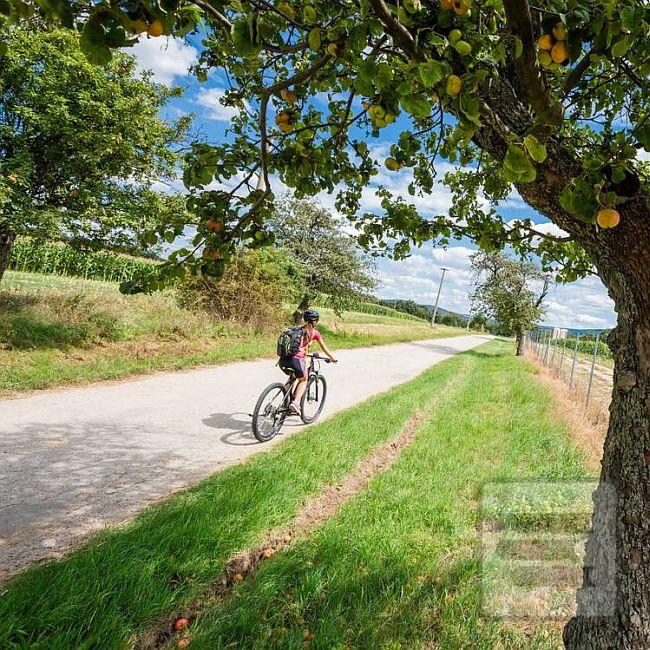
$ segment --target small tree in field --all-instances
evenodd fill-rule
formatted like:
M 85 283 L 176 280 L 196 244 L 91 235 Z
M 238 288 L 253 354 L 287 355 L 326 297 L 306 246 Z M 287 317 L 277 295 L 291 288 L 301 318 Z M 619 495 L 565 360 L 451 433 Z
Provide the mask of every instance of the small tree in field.
M 302 296 L 293 316 L 295 322 L 300 321 L 303 312 L 317 296 L 325 294 L 335 307 L 344 305 L 346 300 L 369 292 L 377 286 L 372 259 L 360 248 L 353 237 L 344 233 L 341 221 L 325 208 L 312 201 L 284 197 L 278 201 L 270 221 L 270 226 L 275 235 L 276 245 L 288 253 L 297 265 L 301 276 L 298 281 L 302 286 Z
M 472 311 L 497 321 L 504 333 L 516 335 L 516 355 L 523 355 L 524 332 L 535 326 L 543 314 L 542 302 L 546 294 L 546 283 L 542 292 L 538 294 L 534 291 L 531 285 L 543 279 L 544 273 L 533 263 L 511 259 L 502 254 L 479 252 L 471 256 L 471 270 L 474 277 L 472 299 Z
M 136 77 L 135 60 L 131 56 L 119 55 L 104 67 L 91 64 L 81 51 L 78 35 L 64 30 L 49 32 L 30 27 L 23 29 L 14 26 L 5 31 L 9 50 L 0 60 L 0 280 L 6 267 L 11 246 L 16 236 L 27 235 L 38 238 L 65 239 L 77 247 L 112 248 L 135 253 L 142 243 L 139 239 L 148 229 L 184 214 L 185 206 L 178 198 L 152 191 L 152 183 L 172 171 L 178 157 L 169 147 L 185 134 L 187 119 L 171 126 L 160 119 L 159 111 L 174 92 Z M 155 237 L 148 243 L 155 244 L 159 239 Z

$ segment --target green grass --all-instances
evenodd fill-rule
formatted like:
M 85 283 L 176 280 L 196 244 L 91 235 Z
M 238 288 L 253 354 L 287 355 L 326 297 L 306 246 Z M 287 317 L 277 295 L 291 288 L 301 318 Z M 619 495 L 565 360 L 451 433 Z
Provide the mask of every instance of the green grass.
M 265 453 L 219 473 L 145 513 L 130 524 L 98 535 L 88 546 L 59 561 L 31 569 L 10 584 L 0 600 L 0 647 L 77 648 L 119 648 L 159 617 L 171 617 L 222 571 L 226 559 L 241 549 L 258 545 L 264 531 L 285 527 L 309 496 L 351 472 L 360 458 L 381 443 L 397 435 L 412 412 L 429 409 L 429 417 L 419 429 L 413 446 L 311 537 L 265 563 L 257 576 L 239 586 L 231 601 L 205 612 L 192 626 L 193 647 L 302 647 L 305 628 L 314 634 L 314 647 L 412 648 L 421 647 L 547 647 L 558 640 L 537 629 L 532 637 L 481 617 L 476 531 L 478 516 L 477 501 L 483 482 L 514 478 L 570 479 L 585 475 L 582 455 L 568 440 L 565 429 L 552 419 L 548 393 L 532 380 L 530 368 L 511 356 L 511 344 L 495 342 L 441 363 L 414 380 L 295 435 Z
M 217 320 L 202 312 L 189 311 L 178 306 L 171 291 L 150 295 L 122 296 L 114 283 L 9 271 L 3 280 L 0 296 L 0 395 L 69 384 L 77 384 L 103 379 L 116 379 L 139 373 L 177 369 L 273 355 L 280 323 L 274 328 L 263 331 L 247 326 Z M 332 310 L 323 309 L 322 328 L 332 349 L 384 344 L 418 339 L 462 335 L 465 331 L 437 325 L 433 331 L 423 322 L 383 315 L 377 316 L 352 312 L 337 316 Z
M 583 455 L 576 450 L 550 415 L 547 394 L 529 378 L 529 370 L 504 353 L 504 344 L 491 344 L 451 362 L 466 369 L 455 386 L 436 406 L 435 414 L 420 428 L 415 442 L 386 473 L 375 477 L 370 486 L 308 540 L 268 561 L 253 580 L 239 587 L 236 594 L 225 606 L 214 608 L 196 621 L 192 631 L 193 645 L 200 647 L 301 647 L 305 630 L 314 635 L 314 646 L 326 648 L 431 648 L 558 647 L 558 632 L 536 628 L 529 636 L 483 617 L 481 609 L 481 572 L 477 534 L 478 516 L 477 502 L 482 485 L 492 480 L 565 480 L 585 477 Z

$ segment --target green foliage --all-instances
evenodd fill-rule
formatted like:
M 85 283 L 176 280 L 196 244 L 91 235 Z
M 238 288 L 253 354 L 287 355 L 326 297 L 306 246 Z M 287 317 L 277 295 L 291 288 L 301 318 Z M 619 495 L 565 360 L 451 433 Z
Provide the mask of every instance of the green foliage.
M 60 242 L 46 242 L 25 238 L 19 238 L 15 242 L 10 253 L 9 268 L 22 271 L 50 274 L 83 277 L 83 278 L 118 282 L 126 281 L 152 269 L 153 263 L 142 258 L 138 259 L 109 251 L 79 250 Z
M 421 320 L 415 316 L 398 309 L 392 306 L 391 301 L 379 301 L 379 303 L 369 300 L 365 300 L 358 298 L 350 298 L 343 300 L 336 298 L 332 300 L 327 297 L 318 298 L 316 302 L 335 309 L 340 312 L 351 311 L 373 315 L 382 316 L 387 316 L 409 320 Z
M 448 312 L 440 319 L 440 323 L 446 325 L 454 327 L 463 327 L 465 324 L 465 320 L 458 314 L 452 312 Z
M 595 347 L 595 340 L 590 340 L 584 339 L 582 335 L 578 343 L 578 351 L 587 355 L 593 355 Z M 601 338 L 598 343 L 598 357 L 611 360 L 614 357 L 611 349 L 603 339 Z M 575 344 L 575 339 L 567 339 L 567 347 L 574 350 Z
M 497 253 L 478 252 L 471 257 L 471 268 L 473 276 L 472 312 L 497 321 L 499 334 L 515 334 L 520 338 L 524 332 L 533 328 L 543 315 L 542 302 L 545 292 L 538 296 L 532 286 L 544 277 L 540 269 L 530 262 L 519 261 Z
M 184 201 L 157 193 L 151 189 L 153 183 L 173 171 L 178 157 L 169 147 L 184 137 L 189 122 L 185 118 L 176 124 L 168 124 L 160 118 L 159 111 L 176 92 L 139 78 L 134 57 L 124 54 L 115 55 L 107 65 L 91 65 L 80 48 L 79 37 L 69 30 L 45 31 L 31 25 L 23 28 L 13 26 L 5 30 L 8 46 L 7 54 L 1 59 L 0 118 L 0 233 L 69 240 L 80 246 L 134 251 L 155 247 L 161 240 L 144 241 L 147 230 L 185 215 Z
M 562 279 L 574 279 L 587 271 L 594 257 L 592 248 L 611 244 L 595 239 L 591 225 L 598 206 L 624 204 L 639 191 L 623 192 L 618 177 L 627 174 L 646 187 L 649 167 L 638 158 L 639 149 L 650 147 L 647 76 L 650 65 L 650 5 L 632 0 L 564 3 L 554 0 L 531 8 L 532 20 L 517 22 L 499 2 L 477 3 L 460 15 L 437 2 L 377 3 L 370 0 L 332 3 L 325 0 L 283 3 L 283 7 L 242 2 L 218 3 L 218 7 L 122 0 L 94 5 L 80 18 L 83 51 L 94 61 L 107 66 L 114 49 L 133 43 L 135 34 L 156 21 L 158 33 L 183 35 L 193 28 L 205 35 L 197 76 L 204 80 L 212 70 L 220 70 L 233 82 L 222 102 L 239 110 L 225 138 L 217 144 L 196 143 L 185 158 L 184 181 L 190 193 L 187 223 L 200 226 L 189 248 L 174 253 L 167 271 L 173 273 L 179 263 L 196 266 L 205 274 L 221 275 L 241 244 L 257 247 L 270 242 L 273 193 L 269 180 L 277 178 L 300 196 L 313 196 L 322 191 L 337 192 L 337 207 L 360 227 L 359 242 L 370 249 L 402 257 L 427 240 L 445 244 L 452 238 L 471 237 L 489 252 L 511 245 L 522 255 L 538 249 L 544 269 L 556 269 Z M 363 190 L 384 162 L 374 158 L 367 144 L 400 117 L 390 156 L 411 172 L 410 195 L 434 192 L 435 165 L 441 157 L 460 167 L 446 177 L 455 197 L 450 213 L 425 220 L 413 203 L 387 188 L 379 189 L 376 213 L 359 215 Z M 574 241 L 535 234 L 528 218 L 510 221 L 498 213 L 498 204 L 517 189 L 531 205 L 569 231 Z M 46 21 L 73 24 L 71 1 L 39 3 L 5 0 L 1 12 L 16 23 L 38 12 Z M 560 24 L 565 32 L 568 60 L 545 67 L 533 40 Z M 184 224 L 172 218 L 169 228 L 157 231 L 158 236 L 174 238 L 184 233 Z M 212 218 L 224 226 L 217 234 L 200 227 Z M 260 172 L 265 182 L 252 190 Z M 552 176 L 560 166 L 567 169 L 558 178 Z M 205 188 L 215 182 L 219 190 Z
M 179 304 L 183 307 L 195 310 L 200 309 L 219 319 L 253 326 L 261 330 L 277 329 L 287 318 L 287 314 L 282 312 L 281 304 L 296 300 L 295 273 L 292 261 L 282 252 L 272 249 L 265 249 L 256 251 L 241 251 L 220 279 L 190 275 L 175 288 Z
M 275 237 L 276 245 L 293 260 L 298 274 L 294 281 L 301 297 L 308 302 L 321 295 L 327 296 L 328 304 L 343 309 L 347 300 L 357 300 L 377 286 L 373 261 L 360 248 L 354 239 L 343 232 L 343 223 L 329 211 L 315 202 L 303 199 L 295 199 L 285 196 L 278 201 L 270 221 L 270 228 Z
M 411 300 L 393 299 L 386 299 L 379 302 L 401 312 L 405 312 L 425 321 L 430 321 L 431 317 L 431 310 L 424 306 L 418 304 Z

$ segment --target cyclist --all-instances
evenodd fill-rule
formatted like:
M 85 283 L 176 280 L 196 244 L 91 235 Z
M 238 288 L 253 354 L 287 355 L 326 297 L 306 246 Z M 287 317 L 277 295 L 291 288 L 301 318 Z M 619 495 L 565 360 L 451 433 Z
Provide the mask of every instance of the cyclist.
M 316 328 L 319 318 L 319 313 L 315 310 L 309 309 L 304 312 L 303 317 L 304 322 L 302 326 L 305 331 L 302 343 L 298 352 L 291 357 L 280 361 L 280 366 L 285 372 L 294 374 L 299 383 L 296 388 L 293 399 L 289 406 L 289 412 L 293 414 L 299 414 L 300 410 L 300 402 L 306 388 L 307 373 L 306 366 L 306 356 L 310 346 L 313 341 L 317 341 L 322 350 L 332 362 L 336 362 L 336 360 L 325 343 L 321 334 Z

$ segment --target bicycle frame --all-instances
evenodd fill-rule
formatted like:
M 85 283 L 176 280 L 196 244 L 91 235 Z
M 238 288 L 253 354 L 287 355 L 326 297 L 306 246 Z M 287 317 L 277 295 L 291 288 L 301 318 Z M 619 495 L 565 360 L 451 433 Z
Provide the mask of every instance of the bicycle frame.
M 317 354 L 308 354 L 307 356 L 310 360 L 307 370 L 307 382 L 312 374 L 320 375 L 320 361 L 324 358 Z M 285 386 L 289 388 L 287 407 L 289 402 L 293 399 L 294 394 L 297 387 L 298 379 L 292 374 L 285 383 Z

